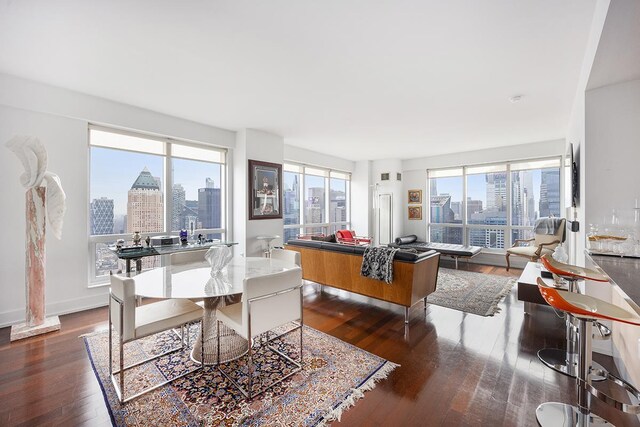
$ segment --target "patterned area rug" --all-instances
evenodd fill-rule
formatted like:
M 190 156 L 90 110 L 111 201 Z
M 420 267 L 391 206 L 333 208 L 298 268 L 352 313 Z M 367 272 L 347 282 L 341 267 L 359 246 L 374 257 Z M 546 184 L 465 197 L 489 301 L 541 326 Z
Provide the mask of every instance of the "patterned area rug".
M 505 296 L 509 294 L 516 280 L 512 278 L 458 270 L 440 268 L 435 292 L 427 296 L 427 302 L 433 304 L 482 316 L 492 316 L 499 312 L 498 304 Z
M 304 353 L 304 369 L 249 402 L 214 366 L 208 366 L 147 394 L 124 405 L 119 404 L 108 373 L 108 335 L 106 331 L 84 336 L 85 344 L 98 381 L 103 391 L 114 426 L 231 426 L 288 425 L 321 426 L 330 421 L 339 420 L 342 412 L 363 396 L 363 392 L 374 388 L 377 381 L 385 378 L 397 365 L 307 326 L 303 328 Z M 196 366 L 189 358 L 189 351 L 180 351 L 128 371 L 125 376 L 126 397 L 154 382 L 158 383 Z M 125 360 L 127 365 L 178 346 L 181 341 L 175 332 L 169 331 L 157 335 L 125 344 Z M 258 345 L 254 360 L 259 371 L 262 384 L 267 383 L 292 369 L 293 365 L 277 355 L 265 345 Z M 300 334 L 296 331 L 271 341 L 270 345 L 298 361 Z M 233 379 L 246 382 L 246 358 L 220 365 L 227 372 L 239 372 Z M 199 325 L 189 328 L 193 339 L 199 332 Z M 117 350 L 114 350 L 114 366 L 117 365 Z

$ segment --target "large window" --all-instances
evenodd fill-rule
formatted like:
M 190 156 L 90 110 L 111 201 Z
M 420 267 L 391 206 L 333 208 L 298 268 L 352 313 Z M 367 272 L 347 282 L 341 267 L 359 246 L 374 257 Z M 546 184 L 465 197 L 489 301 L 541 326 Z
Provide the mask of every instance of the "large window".
M 350 228 L 350 175 L 346 173 L 294 164 L 284 164 L 284 243 L 300 234 L 321 233 L 325 234 L 334 233 L 336 230 Z
M 561 205 L 560 158 L 549 159 L 434 170 L 428 170 L 428 185 L 430 195 L 429 230 L 430 241 L 435 242 L 472 245 L 501 252 L 516 239 L 528 238 L 532 236 L 533 226 L 537 218 L 552 216 L 559 217 Z
M 119 269 L 118 259 L 106 248 L 118 239 L 123 239 L 129 243 L 134 232 L 139 231 L 144 237 L 169 233 L 176 234 L 185 228 L 192 237 L 202 234 L 211 239 L 223 239 L 225 231 L 225 179 L 224 166 L 225 152 L 219 149 L 179 141 L 123 132 L 92 126 L 90 130 L 90 198 L 89 203 L 91 270 L 91 282 L 100 282 L 112 271 Z M 156 266 L 159 260 L 150 257 L 144 259 L 143 267 Z

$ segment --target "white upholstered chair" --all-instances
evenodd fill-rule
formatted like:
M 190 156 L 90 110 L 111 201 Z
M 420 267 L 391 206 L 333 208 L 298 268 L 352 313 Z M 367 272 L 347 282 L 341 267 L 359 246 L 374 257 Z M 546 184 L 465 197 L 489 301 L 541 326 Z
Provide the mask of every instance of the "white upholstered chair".
M 188 264 L 206 261 L 205 256 L 207 249 L 203 250 L 194 250 L 174 253 L 170 254 L 170 265 L 179 265 Z M 204 306 L 203 299 L 201 298 L 195 298 L 190 300 L 194 302 L 194 303 L 198 303 L 201 308 Z
M 566 220 L 562 218 L 555 234 L 541 234 L 535 233 L 533 238 L 529 239 L 518 239 L 513 242 L 513 246 L 506 251 L 506 258 L 507 270 L 510 270 L 510 263 L 509 256 L 513 255 L 525 257 L 532 261 L 536 261 L 543 255 L 547 254 L 552 255 L 558 244 L 565 242 L 566 230 Z M 526 245 L 521 244 L 526 243 Z
M 188 371 L 178 377 L 163 382 L 140 392 L 132 396 L 125 398 L 125 383 L 124 372 L 129 369 L 170 353 L 184 349 L 185 343 L 184 324 L 202 320 L 202 308 L 196 304 L 186 299 L 168 299 L 157 302 L 136 307 L 135 286 L 133 279 L 121 276 L 112 275 L 109 302 L 109 373 L 116 390 L 119 401 L 124 403 L 179 378 L 192 373 L 196 369 Z M 125 366 L 124 359 L 124 344 L 147 336 L 178 327 L 181 327 L 181 346 L 170 350 L 162 354 Z M 119 369 L 113 372 L 113 329 L 117 330 L 119 342 Z
M 205 255 L 207 251 L 206 249 L 204 250 L 194 250 L 181 252 L 171 253 L 170 258 L 171 265 L 188 264 L 190 263 L 203 262 L 205 261 Z
M 247 369 L 248 384 L 246 390 L 219 366 L 220 370 L 249 400 L 302 369 L 302 355 L 303 347 L 302 338 L 303 316 L 302 301 L 301 268 L 297 268 L 273 274 L 252 278 L 244 279 L 242 302 L 216 309 L 218 338 L 220 322 L 233 329 L 238 334 L 249 341 Z M 299 361 L 295 361 L 273 347 L 268 348 L 295 365 L 296 369 L 254 394 L 253 389 L 253 357 L 252 338 L 291 322 L 297 322 L 297 326 L 284 333 L 289 333 L 299 329 L 300 333 L 300 348 Z M 220 349 L 220 344 L 218 340 L 218 353 Z
M 288 263 L 294 264 L 301 267 L 301 257 L 299 252 L 290 250 L 282 249 L 272 249 L 271 254 L 271 259 L 278 259 Z

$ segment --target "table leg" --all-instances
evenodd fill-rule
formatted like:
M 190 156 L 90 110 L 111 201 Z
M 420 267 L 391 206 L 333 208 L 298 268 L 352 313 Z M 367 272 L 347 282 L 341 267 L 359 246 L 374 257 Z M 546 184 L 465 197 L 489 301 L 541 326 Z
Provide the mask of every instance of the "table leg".
M 241 295 L 235 296 L 204 298 L 203 325 L 204 333 L 199 335 L 195 343 L 191 354 L 191 358 L 200 364 L 201 361 L 201 354 L 204 353 L 204 364 L 210 365 L 214 365 L 218 363 L 217 351 L 217 330 L 216 309 L 240 301 Z M 236 334 L 232 329 L 228 328 L 224 325 L 220 325 L 220 359 L 221 363 L 236 359 L 240 357 L 246 353 L 248 349 L 248 341 Z M 199 338 L 202 334 L 203 338 Z

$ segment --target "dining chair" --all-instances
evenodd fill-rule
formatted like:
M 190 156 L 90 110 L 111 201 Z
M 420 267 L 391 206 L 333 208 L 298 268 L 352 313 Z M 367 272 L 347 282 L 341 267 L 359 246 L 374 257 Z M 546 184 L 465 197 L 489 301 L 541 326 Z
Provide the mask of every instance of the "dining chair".
M 170 254 L 170 261 L 171 265 L 177 265 L 201 262 L 205 262 L 205 255 L 207 251 L 206 249 L 204 250 L 194 250 L 174 253 Z
M 293 264 L 300 267 L 301 265 L 301 257 L 299 252 L 290 250 L 282 249 L 272 249 L 271 254 L 271 259 L 278 259 L 288 263 Z
M 181 265 L 202 262 L 206 262 L 205 256 L 207 249 L 203 250 L 194 250 L 174 253 L 170 254 L 170 265 Z M 203 309 L 204 303 L 202 298 L 192 298 L 191 301 L 198 304 Z
M 247 390 L 218 364 L 219 371 L 249 400 L 301 370 L 303 359 L 303 323 L 301 269 L 297 268 L 259 277 L 246 278 L 243 283 L 243 293 L 242 302 L 220 308 L 216 311 L 218 335 L 221 322 L 233 329 L 236 333 L 249 341 L 249 346 L 247 356 Z M 266 342 L 271 343 L 274 339 L 298 330 L 300 331 L 300 347 L 299 360 L 297 361 L 272 346 L 268 348 L 297 367 L 254 394 L 254 377 L 253 346 L 260 340 L 252 340 L 262 334 L 292 322 L 298 325 Z M 218 359 L 219 361 L 220 343 L 218 338 Z
M 203 333 L 202 320 L 202 308 L 187 299 L 168 299 L 136 307 L 135 284 L 133 279 L 116 275 L 111 275 L 111 284 L 109 302 L 109 374 L 115 388 L 118 399 L 122 403 L 128 402 L 146 393 L 156 389 L 174 380 L 185 376 L 200 368 L 190 370 L 172 379 L 143 390 L 125 399 L 125 371 L 173 352 L 184 350 L 185 346 L 184 324 L 200 321 L 201 325 L 200 332 L 202 337 Z M 157 356 L 153 356 L 126 366 L 124 359 L 124 345 L 135 340 L 178 327 L 181 327 L 181 346 L 167 351 Z M 118 332 L 119 350 L 119 370 L 113 371 L 113 330 Z

